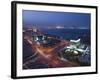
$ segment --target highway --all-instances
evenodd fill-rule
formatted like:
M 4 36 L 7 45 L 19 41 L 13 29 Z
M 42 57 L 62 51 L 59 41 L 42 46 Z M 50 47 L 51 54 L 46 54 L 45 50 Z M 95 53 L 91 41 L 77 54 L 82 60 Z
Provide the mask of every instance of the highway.
M 80 65 L 78 63 L 65 60 L 63 60 L 59 57 L 57 53 L 58 53 L 58 49 L 59 50 L 64 47 L 64 46 L 69 44 L 69 41 L 61 39 L 60 38 L 60 42 L 58 44 L 54 45 L 51 47 L 47 46 L 49 47 L 43 47 L 42 45 L 38 45 L 33 39 L 32 41 L 32 37 L 26 37 L 25 35 L 26 39 L 25 37 L 26 40 L 31 46 L 32 51 L 36 53 L 37 54 L 34 54 L 38 56 L 33 59 L 31 58 L 22 64 L 24 65 L 22 66 L 28 66 L 26 65 L 31 64 L 36 61 L 39 61 L 39 63 L 47 64 L 51 67 L 49 68 L 53 67 L 51 68 L 65 67 L 75 67 Z

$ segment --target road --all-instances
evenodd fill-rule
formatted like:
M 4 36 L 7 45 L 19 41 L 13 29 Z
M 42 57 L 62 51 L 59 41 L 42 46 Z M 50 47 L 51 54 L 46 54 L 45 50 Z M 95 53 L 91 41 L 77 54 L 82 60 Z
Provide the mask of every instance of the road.
M 28 38 L 25 38 L 29 44 L 30 44 L 33 51 L 36 51 L 34 52 L 38 55 L 37 58 L 33 60 L 31 59 L 25 62 L 24 65 L 25 66 L 29 64 L 33 64 L 31 63 L 34 62 L 36 59 L 41 63 L 47 64 L 54 68 L 61 67 L 72 67 L 79 66 L 79 64 L 77 63 L 65 60 L 61 60 L 61 59 L 58 55 L 57 53 L 59 49 L 63 48 L 64 46 L 69 44 L 69 41 L 61 39 L 59 43 L 51 47 L 44 47 L 41 45 L 36 44 L 36 42 L 31 39 L 33 38 L 29 37 L 26 37 Z

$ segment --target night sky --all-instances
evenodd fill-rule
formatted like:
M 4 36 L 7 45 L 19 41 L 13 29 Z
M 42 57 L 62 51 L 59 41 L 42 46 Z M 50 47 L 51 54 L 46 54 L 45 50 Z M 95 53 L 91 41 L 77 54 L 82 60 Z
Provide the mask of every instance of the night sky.
M 78 13 L 64 12 L 53 12 L 49 11 L 51 12 L 47 11 L 49 12 L 45 11 L 41 11 L 27 10 L 23 10 L 23 14 L 22 12 L 23 18 L 23 26 L 26 27 L 33 26 L 31 25 L 37 26 L 41 28 L 51 27 L 55 28 L 57 26 L 63 26 L 64 28 L 68 28 L 72 27 L 73 28 L 77 28 L 81 29 L 82 28 L 86 28 L 86 29 L 90 28 L 90 21 L 91 15 L 88 13 Z

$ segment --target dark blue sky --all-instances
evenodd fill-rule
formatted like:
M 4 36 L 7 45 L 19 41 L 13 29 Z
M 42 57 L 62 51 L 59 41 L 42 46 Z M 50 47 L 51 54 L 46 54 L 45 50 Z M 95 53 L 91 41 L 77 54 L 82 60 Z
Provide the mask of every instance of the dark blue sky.
M 23 18 L 23 23 L 24 27 L 28 27 L 34 25 L 42 28 L 45 27 L 49 27 L 47 26 L 51 27 L 62 26 L 66 28 L 74 27 L 75 28 L 89 28 L 90 26 L 90 22 L 91 18 L 90 20 L 91 17 L 89 13 L 77 13 L 63 12 L 51 12 L 39 11 L 27 10 L 23 10 L 23 14 L 22 12 Z

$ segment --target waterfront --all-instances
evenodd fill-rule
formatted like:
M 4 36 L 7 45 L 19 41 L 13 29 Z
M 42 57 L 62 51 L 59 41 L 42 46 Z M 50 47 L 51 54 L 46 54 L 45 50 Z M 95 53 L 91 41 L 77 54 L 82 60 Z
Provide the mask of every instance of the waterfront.
M 91 66 L 91 31 L 90 33 L 91 27 L 91 14 L 89 13 L 81 13 L 69 12 L 51 11 L 45 11 L 23 10 L 22 14 L 23 18 L 22 17 L 23 31 L 23 69 L 38 69 L 49 68 L 53 68 L 70 67 Z
M 61 59 L 63 58 L 59 56 L 59 51 L 65 47 L 66 46 L 70 44 L 70 40 L 67 40 L 65 37 L 65 40 L 63 36 L 63 39 L 61 35 L 61 38 L 59 33 L 59 36 L 55 35 L 54 36 L 51 34 L 49 34 L 45 32 L 45 35 L 44 32 L 40 32 L 39 30 L 30 29 L 26 29 L 25 31 L 24 29 L 23 38 L 23 69 L 33 69 L 46 68 L 50 68 L 65 67 L 75 67 L 82 66 L 83 64 L 81 65 L 80 62 L 73 60 L 63 59 L 65 58 Z M 44 38 L 42 41 L 43 36 Z

